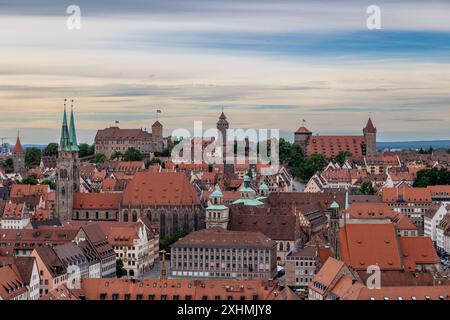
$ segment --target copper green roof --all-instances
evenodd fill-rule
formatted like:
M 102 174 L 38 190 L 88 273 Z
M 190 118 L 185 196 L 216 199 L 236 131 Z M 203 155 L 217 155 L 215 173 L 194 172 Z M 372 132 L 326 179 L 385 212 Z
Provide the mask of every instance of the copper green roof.
M 67 116 L 66 109 L 64 109 L 63 122 L 62 126 L 60 142 L 59 147 L 59 151 L 71 151 L 71 147 L 69 131 L 67 123 Z
M 331 209 L 339 209 L 339 206 L 337 202 L 335 200 L 330 206 Z
M 77 139 L 76 134 L 74 117 L 73 112 L 73 108 L 71 111 L 70 126 L 70 131 L 69 129 L 70 134 L 70 137 L 71 151 L 77 152 L 79 151 Z
M 215 189 L 210 195 L 210 197 L 223 197 L 223 195 L 218 185 L 216 185 Z

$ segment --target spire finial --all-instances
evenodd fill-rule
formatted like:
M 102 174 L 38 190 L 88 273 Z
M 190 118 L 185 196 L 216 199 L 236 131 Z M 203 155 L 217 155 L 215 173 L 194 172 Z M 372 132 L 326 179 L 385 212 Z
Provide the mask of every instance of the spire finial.
M 75 100 L 71 99 L 71 109 L 73 112 L 73 105 L 74 101 Z

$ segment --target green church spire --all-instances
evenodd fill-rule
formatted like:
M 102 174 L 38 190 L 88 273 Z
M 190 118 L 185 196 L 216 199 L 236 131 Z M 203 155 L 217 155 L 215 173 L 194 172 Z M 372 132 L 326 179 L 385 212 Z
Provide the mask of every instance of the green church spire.
M 77 152 L 79 151 L 76 134 L 74 117 L 73 110 L 73 100 L 71 100 L 72 104 L 71 105 L 70 127 L 70 140 L 71 150 L 75 152 Z
M 71 146 L 69 132 L 67 122 L 66 103 L 64 103 L 64 110 L 63 121 L 60 140 L 59 151 L 71 151 Z

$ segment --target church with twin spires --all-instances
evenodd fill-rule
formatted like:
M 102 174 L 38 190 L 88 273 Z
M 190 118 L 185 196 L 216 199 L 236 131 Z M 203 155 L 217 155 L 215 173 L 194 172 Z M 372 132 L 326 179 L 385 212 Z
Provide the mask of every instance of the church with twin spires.
M 73 207 L 73 196 L 74 192 L 79 192 L 80 188 L 80 169 L 79 150 L 77 141 L 74 117 L 72 105 L 70 116 L 70 126 L 68 125 L 66 107 L 64 105 L 64 110 L 60 141 L 58 152 L 57 167 L 56 196 L 56 205 L 55 218 L 57 218 L 61 221 L 71 220 Z
M 354 157 L 372 156 L 376 155 L 376 138 L 377 130 L 374 126 L 370 117 L 369 118 L 366 125 L 363 129 L 363 135 L 357 136 L 348 136 L 344 135 L 328 136 L 315 135 L 304 126 L 301 126 L 295 133 L 295 143 L 301 146 L 304 156 L 310 156 L 314 154 L 322 155 L 328 158 L 336 157 L 341 151 L 349 151 Z

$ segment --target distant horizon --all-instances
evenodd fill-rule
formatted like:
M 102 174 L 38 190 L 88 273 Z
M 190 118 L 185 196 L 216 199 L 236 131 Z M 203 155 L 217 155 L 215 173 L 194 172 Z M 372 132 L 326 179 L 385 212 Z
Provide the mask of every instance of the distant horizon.
M 8 31 L 0 33 L 0 50 L 3 56 L 0 71 L 0 137 L 16 136 L 18 128 L 30 144 L 58 138 L 64 98 L 73 99 L 80 141 L 91 141 L 95 129 L 107 127 L 118 120 L 126 127 L 149 127 L 159 108 L 166 128 L 191 128 L 193 120 L 204 120 L 213 126 L 223 107 L 233 126 L 245 128 L 280 128 L 285 132 L 295 131 L 305 119 L 310 130 L 324 134 L 359 134 L 371 112 L 382 141 L 435 140 L 450 136 L 450 2 L 442 0 L 424 1 L 417 0 L 399 1 L 379 0 L 375 3 L 380 9 L 380 29 L 368 29 L 368 7 L 374 4 L 372 0 L 342 0 L 338 6 L 332 1 L 281 0 L 201 1 L 195 0 L 113 1 L 106 5 L 86 0 L 77 0 L 81 15 L 80 29 L 68 29 L 67 1 L 47 0 L 38 4 L 31 0 L 3 0 L 0 5 L 0 28 Z

